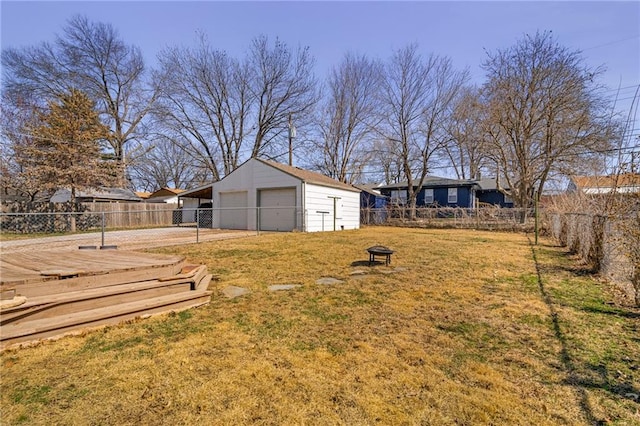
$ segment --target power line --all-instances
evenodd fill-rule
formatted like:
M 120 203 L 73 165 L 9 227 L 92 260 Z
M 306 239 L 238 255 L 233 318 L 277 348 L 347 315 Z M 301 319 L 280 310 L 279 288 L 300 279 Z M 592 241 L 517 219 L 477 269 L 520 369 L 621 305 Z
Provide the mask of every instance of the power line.
M 626 41 L 631 40 L 638 38 L 640 38 L 640 34 L 636 35 L 621 39 L 620 39 L 602 44 L 583 49 L 579 49 L 582 51 L 585 51 L 599 48 L 609 46 L 615 44 L 621 43 Z

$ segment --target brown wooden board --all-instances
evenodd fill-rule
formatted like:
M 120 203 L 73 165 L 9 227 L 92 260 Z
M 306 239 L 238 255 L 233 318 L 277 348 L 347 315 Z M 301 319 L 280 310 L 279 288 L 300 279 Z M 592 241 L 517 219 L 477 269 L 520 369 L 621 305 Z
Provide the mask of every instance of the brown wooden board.
M 0 264 L 0 284 L 5 285 L 19 285 L 39 283 L 53 279 L 68 278 L 62 281 L 84 277 L 127 272 L 156 270 L 159 275 L 155 277 L 151 276 L 147 279 L 173 275 L 180 271 L 184 258 L 180 256 L 168 256 L 125 251 L 105 251 L 97 252 L 78 250 L 65 252 L 47 251 L 40 251 L 3 254 Z M 150 274 L 138 274 L 146 277 Z

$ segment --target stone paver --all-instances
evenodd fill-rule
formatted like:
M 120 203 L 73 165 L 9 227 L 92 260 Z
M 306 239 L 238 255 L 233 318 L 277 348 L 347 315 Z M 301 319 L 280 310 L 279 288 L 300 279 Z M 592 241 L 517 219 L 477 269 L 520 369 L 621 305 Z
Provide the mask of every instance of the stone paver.
M 224 296 L 230 299 L 244 295 L 249 293 L 251 292 L 247 289 L 242 287 L 233 286 L 229 286 L 221 290 Z
M 322 277 L 316 281 L 316 284 L 325 285 L 332 285 L 337 284 L 344 283 L 344 281 L 331 277 Z
M 268 290 L 273 292 L 276 291 L 281 291 L 294 289 L 302 286 L 300 285 L 290 284 L 287 284 L 283 285 L 272 285 L 268 287 Z
M 365 275 L 369 273 L 368 272 L 364 270 L 355 270 L 350 273 L 351 276 Z

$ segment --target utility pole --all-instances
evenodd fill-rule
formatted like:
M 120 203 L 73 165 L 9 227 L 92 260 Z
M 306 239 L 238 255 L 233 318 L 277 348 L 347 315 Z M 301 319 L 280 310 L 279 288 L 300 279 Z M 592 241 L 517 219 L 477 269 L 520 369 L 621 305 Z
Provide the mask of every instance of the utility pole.
M 289 166 L 293 166 L 292 156 L 293 144 L 293 140 L 296 136 L 296 130 L 292 122 L 292 115 L 293 114 L 289 113 L 288 122 L 288 130 L 289 152 Z

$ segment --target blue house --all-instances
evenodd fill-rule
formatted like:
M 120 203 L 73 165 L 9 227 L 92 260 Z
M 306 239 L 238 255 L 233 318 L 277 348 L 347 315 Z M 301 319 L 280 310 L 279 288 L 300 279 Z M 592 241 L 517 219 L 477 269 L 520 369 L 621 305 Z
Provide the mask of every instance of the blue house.
M 513 199 L 507 196 L 498 190 L 497 183 L 495 178 L 485 178 L 477 181 L 478 188 L 476 190 L 476 197 L 479 205 L 485 204 L 486 205 L 496 205 L 502 207 L 510 208 L 514 207 Z
M 389 197 L 382 194 L 377 189 L 377 187 L 369 185 L 353 185 L 357 188 L 361 190 L 360 199 L 360 205 L 361 209 L 378 209 L 386 207 L 389 200 Z
M 474 208 L 482 204 L 498 205 L 502 207 L 513 207 L 513 202 L 497 189 L 495 179 L 467 180 L 452 179 L 435 176 L 427 176 L 420 189 L 416 201 L 416 207 L 451 207 Z M 378 187 L 382 195 L 388 196 L 391 205 L 407 205 L 407 181 Z M 417 191 L 417 185 L 413 188 Z

